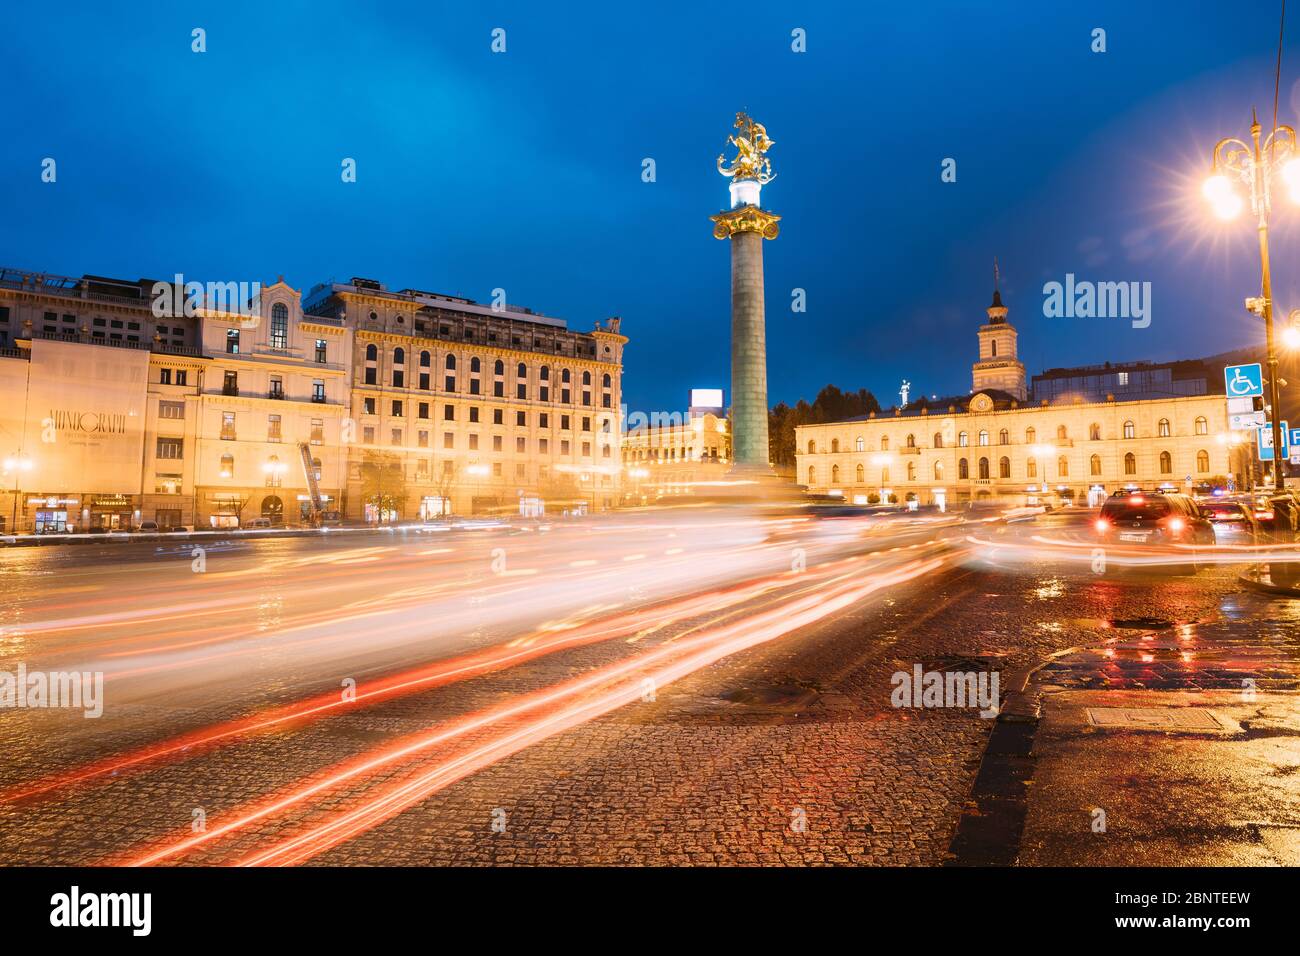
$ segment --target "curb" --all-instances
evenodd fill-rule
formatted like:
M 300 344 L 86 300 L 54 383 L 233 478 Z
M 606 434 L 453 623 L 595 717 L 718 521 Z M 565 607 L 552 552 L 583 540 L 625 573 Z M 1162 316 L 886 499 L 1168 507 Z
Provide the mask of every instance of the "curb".
M 1300 598 L 1300 587 L 1288 587 L 1274 584 L 1270 581 L 1263 581 L 1247 572 L 1238 575 L 1238 582 L 1258 592 L 1293 598 Z

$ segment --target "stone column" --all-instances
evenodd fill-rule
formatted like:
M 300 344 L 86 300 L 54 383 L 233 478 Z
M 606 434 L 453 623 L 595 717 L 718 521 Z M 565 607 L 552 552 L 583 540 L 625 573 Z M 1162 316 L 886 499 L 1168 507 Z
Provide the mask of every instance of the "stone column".
M 771 471 L 768 435 L 768 414 L 762 241 L 777 237 L 779 217 L 756 205 L 743 204 L 713 217 L 715 238 L 731 240 L 731 425 L 734 470 L 767 473 Z
M 768 428 L 764 290 L 762 236 L 755 231 L 740 231 L 731 236 L 731 426 L 734 464 L 738 468 L 768 470 L 770 463 Z

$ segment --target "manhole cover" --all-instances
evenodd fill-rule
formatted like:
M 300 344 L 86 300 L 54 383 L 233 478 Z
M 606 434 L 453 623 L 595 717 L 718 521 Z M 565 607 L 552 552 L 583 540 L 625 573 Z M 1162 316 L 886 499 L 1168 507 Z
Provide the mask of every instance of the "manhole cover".
M 1181 707 L 1163 708 L 1099 708 L 1086 708 L 1090 725 L 1103 729 L 1120 729 L 1194 733 L 1235 733 L 1236 728 L 1210 711 L 1201 709 Z

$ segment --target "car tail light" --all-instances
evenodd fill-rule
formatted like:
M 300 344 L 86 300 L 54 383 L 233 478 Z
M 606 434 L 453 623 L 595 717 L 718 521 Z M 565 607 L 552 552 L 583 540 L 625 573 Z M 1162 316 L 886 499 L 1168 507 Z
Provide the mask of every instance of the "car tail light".
M 1093 525 L 1097 533 L 1102 534 L 1106 533 L 1110 528 L 1110 523 L 1105 519 L 1098 518 Z
M 1182 518 L 1174 517 L 1169 520 L 1168 525 L 1170 530 L 1176 533 L 1182 532 L 1186 528 L 1186 523 Z
M 1255 512 L 1255 518 L 1262 520 L 1273 520 L 1274 515 L 1272 510 L 1261 510 Z

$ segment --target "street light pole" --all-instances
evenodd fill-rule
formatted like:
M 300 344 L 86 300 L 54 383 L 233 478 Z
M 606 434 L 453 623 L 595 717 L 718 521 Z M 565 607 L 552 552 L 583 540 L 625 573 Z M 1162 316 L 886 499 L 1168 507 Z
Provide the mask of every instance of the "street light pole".
M 1251 145 L 1233 137 L 1220 140 L 1213 150 L 1211 177 L 1204 183 L 1203 192 L 1220 218 L 1228 220 L 1236 217 L 1243 205 L 1234 190 L 1230 176 L 1245 184 L 1250 191 L 1251 209 L 1256 214 L 1261 266 L 1261 296 L 1259 300 L 1247 300 L 1247 306 L 1264 320 L 1273 439 L 1273 461 L 1274 487 L 1279 492 L 1285 489 L 1281 463 L 1282 442 L 1281 411 L 1278 387 L 1278 358 L 1275 345 L 1272 313 L 1271 276 L 1268 240 L 1268 217 L 1271 206 L 1271 190 L 1273 175 L 1279 174 L 1288 187 L 1292 201 L 1300 204 L 1300 164 L 1294 128 L 1279 124 L 1263 140 L 1256 112 L 1252 110 Z

